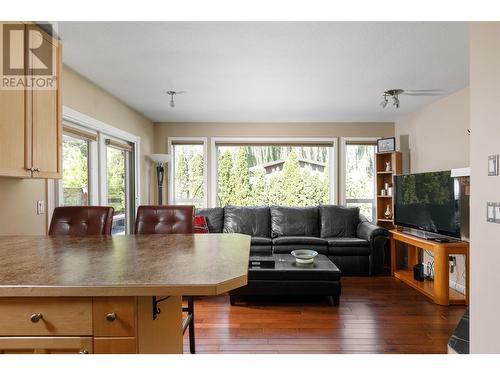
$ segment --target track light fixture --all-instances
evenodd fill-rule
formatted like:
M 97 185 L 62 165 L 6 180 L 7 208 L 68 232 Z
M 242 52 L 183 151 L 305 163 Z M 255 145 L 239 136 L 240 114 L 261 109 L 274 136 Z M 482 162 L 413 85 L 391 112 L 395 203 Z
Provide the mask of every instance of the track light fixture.
M 383 99 L 383 100 L 380 104 L 381 107 L 384 108 L 387 106 L 388 102 L 387 96 L 384 92 Z
M 382 108 L 386 108 L 387 104 L 388 104 L 389 100 L 392 100 L 393 107 L 397 109 L 400 107 L 400 102 L 399 95 L 420 96 L 441 96 L 447 93 L 443 90 L 439 89 L 427 89 L 411 90 L 395 89 L 391 89 L 383 92 L 383 99 L 380 105 Z
M 399 95 L 403 93 L 405 91 L 401 89 L 390 89 L 392 90 L 388 90 L 383 93 L 383 99 L 381 103 L 380 104 L 382 108 L 386 108 L 387 104 L 391 98 L 393 106 L 397 109 L 400 106 Z
M 165 93 L 168 95 L 170 95 L 170 107 L 172 108 L 176 107 L 175 106 L 174 96 L 185 93 L 185 91 L 176 91 L 170 90 Z

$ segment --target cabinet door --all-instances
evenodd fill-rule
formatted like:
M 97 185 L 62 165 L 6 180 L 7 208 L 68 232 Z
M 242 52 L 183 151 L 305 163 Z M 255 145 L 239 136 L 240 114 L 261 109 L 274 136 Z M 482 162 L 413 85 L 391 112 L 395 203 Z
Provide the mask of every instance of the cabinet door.
M 29 33 L 30 43 L 35 46 L 40 44 L 39 39 L 41 35 L 51 48 L 39 48 L 37 57 L 34 53 L 29 55 L 30 63 L 30 67 L 36 66 L 36 59 L 44 60 L 51 57 L 53 62 L 53 68 L 56 78 L 54 89 L 44 89 L 34 88 L 30 90 L 31 103 L 32 153 L 33 177 L 46 178 L 62 178 L 62 127 L 61 84 L 61 45 L 54 39 L 42 31 L 36 29 L 40 32 L 33 33 Z M 28 25 L 28 28 L 36 28 L 36 26 Z M 32 73 L 31 67 L 28 73 Z
M 97 354 L 136 354 L 137 350 L 136 337 L 107 337 L 105 338 L 94 338 L 94 352 Z
M 136 309 L 137 301 L 135 297 L 93 297 L 93 319 L 94 337 L 136 336 L 136 322 L 137 316 Z
M 21 87 L 19 90 L 11 90 L 4 89 L 0 90 L 0 176 L 17 177 L 27 177 L 31 176 L 30 168 L 31 166 L 31 138 L 28 129 L 26 101 L 26 91 Z M 15 49 L 12 53 L 16 55 L 24 56 L 24 41 L 22 38 L 16 43 L 12 43 L 11 47 Z M 0 23 L 0 27 L 3 32 L 3 23 Z
M 91 337 L 0 337 L 0 353 L 3 354 L 89 354 L 93 353 L 93 341 Z

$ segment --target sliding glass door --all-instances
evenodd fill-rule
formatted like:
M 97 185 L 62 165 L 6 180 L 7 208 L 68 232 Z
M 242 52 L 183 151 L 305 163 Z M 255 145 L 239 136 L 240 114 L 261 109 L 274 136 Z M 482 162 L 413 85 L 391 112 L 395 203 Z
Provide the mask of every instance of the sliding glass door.
M 80 206 L 89 205 L 89 193 L 90 187 L 89 180 L 89 143 L 92 141 L 66 132 L 63 136 L 63 177 L 61 182 L 62 188 L 60 199 L 60 206 Z
M 106 139 L 106 195 L 107 205 L 114 208 L 114 212 L 112 234 L 125 234 L 131 232 L 131 223 L 133 220 L 131 217 L 131 207 L 133 207 L 133 194 L 131 194 L 131 185 L 130 181 L 131 171 L 131 158 L 132 146 L 127 143 L 110 139 Z
M 107 133 L 71 123 L 65 123 L 63 129 L 63 179 L 54 181 L 54 207 L 61 206 L 78 206 L 95 205 L 110 206 L 114 208 L 112 234 L 123 234 L 132 233 L 134 223 L 137 198 L 136 155 L 139 145 L 137 139 L 116 136 L 111 131 Z

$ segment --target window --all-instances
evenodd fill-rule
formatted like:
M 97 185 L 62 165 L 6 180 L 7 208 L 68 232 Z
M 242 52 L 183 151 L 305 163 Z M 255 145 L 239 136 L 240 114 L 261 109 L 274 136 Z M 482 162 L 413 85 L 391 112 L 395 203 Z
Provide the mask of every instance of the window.
M 136 206 L 139 199 L 139 185 L 137 177 L 139 172 L 139 164 L 136 157 L 140 146 L 140 138 L 115 128 L 65 107 L 63 111 L 63 179 L 49 182 L 48 209 L 58 206 L 106 205 L 112 206 L 115 210 L 113 221 L 112 234 L 120 234 L 131 233 L 134 223 Z
M 370 220 L 375 221 L 376 214 L 375 209 L 375 161 L 376 141 L 346 140 L 344 147 L 344 159 L 345 163 L 344 174 L 345 188 L 344 192 L 345 202 L 346 206 L 359 206 L 360 212 Z
M 130 203 L 131 199 L 130 188 L 130 154 L 133 150 L 131 145 L 111 139 L 106 139 L 106 184 L 107 190 L 106 194 L 107 200 L 107 205 L 114 208 L 113 224 L 112 229 L 112 234 L 124 234 L 129 232 L 130 214 Z
M 334 142 L 325 140 L 296 142 L 276 139 L 272 141 L 244 141 L 228 140 L 214 141 L 216 169 L 215 206 L 238 205 L 274 205 L 305 206 L 334 203 L 335 190 L 332 173 L 332 168 L 334 161 Z
M 207 207 L 206 176 L 206 139 L 184 138 L 186 139 L 169 139 L 172 158 L 171 177 L 172 184 L 170 185 L 169 196 L 169 201 L 173 204 L 184 204 L 193 205 L 198 208 Z
M 62 193 L 60 201 L 60 205 L 65 206 L 76 206 L 89 205 L 89 144 L 91 141 L 82 137 L 69 133 L 63 134 L 63 166 Z

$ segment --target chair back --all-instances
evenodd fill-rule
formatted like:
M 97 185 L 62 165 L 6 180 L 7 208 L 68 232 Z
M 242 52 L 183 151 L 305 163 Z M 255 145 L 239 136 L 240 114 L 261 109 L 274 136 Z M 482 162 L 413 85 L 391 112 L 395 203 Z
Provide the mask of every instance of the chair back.
M 95 235 L 111 235 L 114 210 L 113 207 L 99 206 L 68 206 L 64 207 L 59 207 L 55 208 L 52 218 L 49 230 L 49 235 L 57 236 L 62 235 L 78 236 Z
M 139 206 L 135 223 L 135 234 L 188 234 L 193 233 L 193 228 L 194 206 L 188 205 L 163 205 L 161 206 Z

